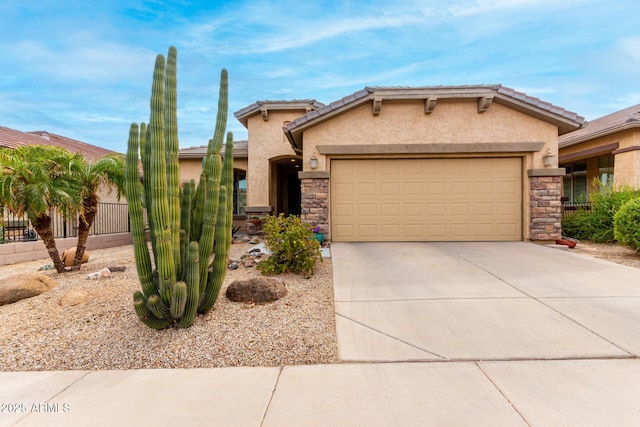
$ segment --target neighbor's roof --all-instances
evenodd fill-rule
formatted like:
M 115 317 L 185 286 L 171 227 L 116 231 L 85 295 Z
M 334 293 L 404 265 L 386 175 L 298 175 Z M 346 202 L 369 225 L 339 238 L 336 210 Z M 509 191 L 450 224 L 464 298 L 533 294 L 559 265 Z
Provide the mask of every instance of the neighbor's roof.
M 93 161 L 110 154 L 116 154 L 113 151 L 62 136 L 44 131 L 24 132 L 0 126 L 0 147 L 16 148 L 20 146 L 31 145 L 45 145 L 61 147 L 71 152 L 75 152 L 83 154 L 87 160 Z
M 640 104 L 638 104 L 602 117 L 586 123 L 584 127 L 575 131 L 562 136 L 559 140 L 559 147 L 567 147 L 582 142 L 611 134 L 633 128 L 640 128 Z
M 201 146 L 196 146 L 179 149 L 179 153 L 178 155 L 179 159 L 201 159 L 205 157 L 207 150 L 206 144 Z M 248 158 L 248 140 L 241 140 L 239 141 L 233 141 L 233 158 Z M 224 154 L 224 145 L 223 147 L 222 154 Z
M 558 128 L 561 135 L 579 128 L 584 122 L 584 118 L 575 113 L 510 88 L 499 85 L 430 86 L 422 87 L 367 87 L 348 96 L 312 111 L 286 124 L 283 128 L 294 148 L 300 148 L 299 137 L 304 130 L 315 125 L 373 100 L 380 101 L 387 99 L 417 99 L 426 100 L 430 99 L 437 104 L 437 99 L 468 98 L 484 98 L 490 102 L 495 102 L 537 118 L 555 124 Z
M 313 99 L 305 99 L 303 100 L 270 100 L 258 101 L 248 106 L 241 109 L 234 113 L 235 117 L 247 128 L 248 118 L 259 113 L 261 114 L 265 120 L 268 118 L 268 110 L 279 110 L 284 111 L 299 110 L 312 111 L 324 106 L 324 104 Z

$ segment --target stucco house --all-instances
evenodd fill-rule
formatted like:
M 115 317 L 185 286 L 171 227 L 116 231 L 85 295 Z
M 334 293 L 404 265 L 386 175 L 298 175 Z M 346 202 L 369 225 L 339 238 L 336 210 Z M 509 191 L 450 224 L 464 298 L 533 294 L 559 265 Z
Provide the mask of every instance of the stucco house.
M 553 241 L 561 237 L 561 184 L 566 171 L 558 166 L 558 137 L 580 128 L 585 119 L 574 113 L 501 85 L 397 87 L 368 87 L 328 105 L 313 100 L 259 101 L 237 111 L 234 116 L 248 129 L 248 140 L 239 144 L 236 162 L 238 190 L 246 188 L 245 218 L 270 214 L 299 214 L 306 221 L 321 228 L 331 241 Z M 180 150 L 181 170 L 188 152 L 192 148 Z M 199 168 L 203 153 L 193 156 Z M 246 149 L 246 164 L 239 161 L 244 155 Z
M 636 188 L 640 185 L 640 104 L 601 117 L 587 123 L 579 130 L 560 136 L 559 141 L 559 158 L 560 166 L 566 169 L 566 174 L 563 180 L 563 197 L 570 204 L 580 204 L 589 200 L 589 194 L 598 189 L 598 181 L 607 186 L 630 186 Z
M 332 241 L 438 240 L 554 240 L 560 236 L 561 195 L 560 188 L 564 171 L 557 164 L 558 136 L 578 129 L 585 120 L 578 115 L 500 85 L 409 87 L 380 87 L 366 88 L 329 105 L 320 105 L 316 101 L 257 103 L 238 111 L 235 116 L 248 128 L 248 168 L 247 211 L 259 210 L 286 211 L 296 205 L 296 195 L 292 193 L 296 175 L 291 172 L 297 165 L 300 188 L 300 211 L 302 218 L 321 227 Z

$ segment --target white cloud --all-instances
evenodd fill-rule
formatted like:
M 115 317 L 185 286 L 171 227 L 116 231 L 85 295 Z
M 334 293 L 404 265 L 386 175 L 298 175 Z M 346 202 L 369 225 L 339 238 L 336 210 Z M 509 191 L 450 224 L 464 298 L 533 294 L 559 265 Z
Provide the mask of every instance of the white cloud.
M 539 8 L 559 7 L 564 8 L 573 7 L 578 4 L 586 2 L 583 0 L 564 0 L 560 2 L 556 0 L 472 0 L 452 5 L 449 9 L 453 16 L 467 16 L 499 11 L 534 7 Z
M 618 52 L 622 55 L 627 59 L 633 62 L 636 66 L 640 66 L 640 37 L 628 37 L 620 40 L 617 47 Z

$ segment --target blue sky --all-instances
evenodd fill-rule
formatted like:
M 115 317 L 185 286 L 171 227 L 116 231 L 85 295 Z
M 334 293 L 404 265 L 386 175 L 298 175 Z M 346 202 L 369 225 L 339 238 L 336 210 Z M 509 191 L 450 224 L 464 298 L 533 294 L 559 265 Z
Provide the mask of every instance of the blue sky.
M 593 119 L 640 102 L 640 10 L 634 0 L 527 0 L 281 1 L 239 0 L 228 1 L 2 0 L 0 10 L 0 125 L 23 131 L 45 130 L 124 153 L 130 123 L 148 120 L 151 79 L 156 53 L 166 54 L 170 44 L 178 48 L 178 122 L 181 147 L 206 144 L 214 131 L 220 68 L 228 68 L 230 81 L 228 130 L 234 132 L 235 139 L 247 139 L 246 129 L 234 118 L 232 113 L 258 100 L 315 99 L 328 104 L 367 86 L 416 86 L 500 83 Z

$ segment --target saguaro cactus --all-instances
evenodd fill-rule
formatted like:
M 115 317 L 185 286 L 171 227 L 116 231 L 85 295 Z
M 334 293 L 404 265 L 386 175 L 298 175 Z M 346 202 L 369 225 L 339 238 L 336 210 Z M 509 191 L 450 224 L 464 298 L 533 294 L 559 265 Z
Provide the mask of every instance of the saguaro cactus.
M 142 290 L 134 293 L 134 308 L 140 320 L 148 326 L 157 329 L 174 326 L 184 328 L 192 326 L 197 313 L 204 314 L 211 310 L 216 300 L 225 275 L 232 230 L 233 161 L 231 132 L 227 136 L 227 145 L 223 162 L 220 152 L 222 148 L 228 109 L 228 82 L 227 71 L 223 69 L 221 75 L 217 120 L 213 137 L 210 141 L 198 186 L 193 181 L 186 183 L 182 192 L 179 185 L 178 164 L 176 49 L 170 46 L 166 62 L 163 55 L 157 55 L 153 77 L 149 125 L 131 124 L 127 151 L 125 188 L 128 201 L 137 270 Z M 152 251 L 148 249 L 143 212 L 146 207 Z M 142 165 L 142 185 L 138 164 Z

